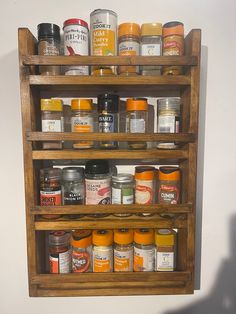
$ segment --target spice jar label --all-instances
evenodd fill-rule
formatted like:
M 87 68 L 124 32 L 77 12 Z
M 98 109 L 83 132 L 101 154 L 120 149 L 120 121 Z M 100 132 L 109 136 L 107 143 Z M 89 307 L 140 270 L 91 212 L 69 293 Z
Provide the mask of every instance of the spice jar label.
M 142 44 L 141 47 L 141 55 L 144 56 L 160 56 L 161 54 L 161 45 L 159 44 Z
M 154 271 L 155 253 L 155 249 L 140 249 L 136 247 L 134 247 L 134 271 Z
M 151 204 L 153 201 L 153 181 L 137 180 L 136 179 L 135 196 L 135 200 L 136 204 Z
M 57 190 L 59 191 L 49 191 L 51 192 L 44 191 L 40 191 L 40 205 L 43 206 L 52 206 L 61 205 L 61 190 Z
M 107 179 L 95 180 L 89 179 L 85 179 L 86 191 L 86 204 L 110 204 L 111 202 L 111 189 L 110 185 L 112 179 L 108 178 Z
M 175 186 L 168 185 L 162 184 L 161 184 L 159 188 L 158 194 L 159 198 L 159 203 L 163 203 L 176 204 L 179 202 L 179 189 Z
M 67 250 L 66 252 L 55 254 L 50 254 L 49 258 L 50 268 L 50 273 L 57 273 L 55 274 L 64 273 L 69 273 L 70 271 L 70 258 L 71 258 L 70 254 L 70 250 Z
M 77 273 L 85 272 L 88 270 L 90 263 L 90 254 L 86 252 L 72 252 L 72 272 Z
M 173 271 L 174 269 L 174 253 L 172 252 L 157 252 L 156 259 L 156 271 Z
M 93 272 L 111 272 L 113 267 L 113 252 L 111 249 L 107 250 L 99 251 L 99 248 L 96 250 L 100 252 L 94 252 L 93 257 Z
M 124 271 L 132 271 L 133 269 L 133 250 L 125 251 L 114 250 L 114 270 L 115 272 Z
M 42 120 L 42 132 L 60 132 L 64 131 L 62 129 L 62 124 L 61 120 Z

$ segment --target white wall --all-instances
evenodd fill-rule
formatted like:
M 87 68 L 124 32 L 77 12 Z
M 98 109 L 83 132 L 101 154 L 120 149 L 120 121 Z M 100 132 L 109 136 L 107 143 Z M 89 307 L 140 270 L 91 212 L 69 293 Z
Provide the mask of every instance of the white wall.
M 149 314 L 170 313 L 233 313 L 236 307 L 235 273 L 236 252 L 232 244 L 236 234 L 235 174 L 236 143 L 235 139 L 236 129 L 235 118 L 236 114 L 235 91 L 236 60 L 235 56 L 236 46 L 235 34 L 236 28 L 236 0 L 178 0 L 114 1 L 110 0 L 82 1 L 75 0 L 65 1 L 54 0 L 48 1 L 11 0 L 5 1 L 1 0 L 0 23 L 0 52 L 1 112 L 0 117 L 1 155 L 1 218 L 0 222 L 1 242 L 0 268 L 1 272 L 0 300 L 0 314 L 32 313 L 37 314 L 52 312 L 59 314 L 76 312 L 93 313 L 133 313 L 140 314 L 145 312 Z M 203 60 L 200 126 L 199 205 L 203 196 L 201 267 L 201 289 L 191 296 L 96 297 L 86 298 L 29 298 L 27 288 L 26 236 L 25 229 L 23 171 L 20 106 L 17 51 L 17 27 L 28 27 L 36 36 L 36 26 L 41 22 L 52 22 L 61 25 L 66 18 L 78 17 L 89 21 L 89 12 L 98 7 L 112 9 L 119 14 L 119 22 L 130 21 L 141 22 L 179 20 L 185 23 L 186 32 L 193 28 L 202 28 Z M 199 222 L 201 222 L 201 211 L 198 207 Z M 181 310 L 187 305 L 191 307 L 187 310 Z

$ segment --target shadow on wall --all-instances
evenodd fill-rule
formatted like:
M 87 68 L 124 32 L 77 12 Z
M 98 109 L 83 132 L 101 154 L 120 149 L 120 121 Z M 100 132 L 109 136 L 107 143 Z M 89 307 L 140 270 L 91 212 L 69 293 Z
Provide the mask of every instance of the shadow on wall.
M 209 296 L 197 302 L 182 309 L 175 311 L 168 311 L 163 314 L 235 314 L 236 308 L 236 280 L 235 276 L 236 254 L 236 248 L 234 240 L 236 239 L 236 215 L 234 215 L 230 221 L 230 235 L 229 233 L 230 241 L 230 249 L 231 255 L 229 259 L 223 260 L 218 272 L 217 279 Z

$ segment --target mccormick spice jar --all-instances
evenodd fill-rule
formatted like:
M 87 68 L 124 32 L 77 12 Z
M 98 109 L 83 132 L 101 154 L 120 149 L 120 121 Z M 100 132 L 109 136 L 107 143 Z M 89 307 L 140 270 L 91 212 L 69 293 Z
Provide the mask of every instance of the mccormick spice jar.
M 97 100 L 98 112 L 98 128 L 100 133 L 117 133 L 119 129 L 118 125 L 119 121 L 119 113 L 118 115 L 119 107 L 119 96 L 114 94 L 103 94 L 98 96 Z M 103 141 L 99 143 L 100 148 L 111 149 L 115 149 L 118 147 L 118 143 L 115 141 Z
M 103 9 L 95 9 L 90 15 L 90 28 L 91 36 L 90 34 L 91 42 L 91 56 L 117 56 L 117 14 L 111 10 Z M 116 68 L 113 66 L 93 66 L 91 71 L 92 75 L 112 75 L 116 74 Z
M 163 25 L 163 55 L 166 56 L 182 56 L 184 53 L 184 27 L 183 23 L 175 21 L 171 22 L 169 22 Z M 180 66 L 166 66 L 164 67 L 163 68 L 163 75 L 178 75 L 182 74 L 182 67 Z
M 135 203 L 138 204 L 153 204 L 154 202 L 155 181 L 155 171 L 156 171 L 155 167 L 149 166 L 136 166 L 135 169 Z M 144 214 L 142 215 L 146 215 L 148 214 Z
M 93 132 L 94 130 L 94 123 L 93 106 L 92 99 L 72 99 L 71 102 L 71 109 L 72 113 L 71 118 L 71 132 L 77 132 L 81 133 L 88 132 Z M 93 147 L 94 144 L 93 141 L 77 141 L 73 143 L 73 148 L 80 149 L 84 149 Z
M 63 104 L 62 100 L 58 99 L 41 99 L 41 124 L 42 132 L 63 132 L 64 130 L 63 109 Z M 48 141 L 42 143 L 42 148 L 45 149 L 62 149 L 62 142 L 60 141 Z
M 180 203 L 180 169 L 177 167 L 168 166 L 164 166 L 159 168 L 158 197 L 158 203 L 163 204 L 176 204 Z
M 49 233 L 49 255 L 50 273 L 55 274 L 61 274 L 70 273 L 71 271 L 71 259 L 70 240 L 70 236 L 71 236 L 69 232 L 61 231 L 54 231 Z
M 174 271 L 175 267 L 175 243 L 176 233 L 174 230 L 164 229 L 157 229 L 155 233 L 156 253 L 156 260 L 155 271 Z
M 154 234 L 153 229 L 141 228 L 143 229 L 136 229 L 134 232 L 134 271 L 137 272 L 150 271 L 154 271 L 155 267 L 155 251 L 154 238 Z
M 72 18 L 74 19 L 69 19 L 64 22 L 63 31 L 64 29 L 64 55 L 69 56 L 78 55 L 83 56 L 87 56 L 89 53 L 89 36 L 88 23 L 81 19 Z M 89 75 L 89 66 L 79 66 L 73 65 L 66 68 L 65 75 Z
M 75 230 L 72 234 L 71 243 L 71 247 L 72 251 L 71 255 L 72 263 L 72 272 L 74 273 L 91 272 L 92 270 L 92 234 L 90 230 Z
M 119 56 L 139 56 L 140 44 L 140 27 L 138 24 L 134 23 L 124 23 L 119 25 L 118 30 L 118 46 Z M 137 66 L 119 66 L 119 74 L 122 75 L 135 75 L 139 74 L 139 67 Z
M 114 230 L 114 271 L 117 272 L 129 272 L 133 271 L 133 230 L 131 229 L 124 229 L 126 228 L 122 229 Z
M 112 230 L 94 230 L 92 234 L 93 250 L 93 272 L 112 272 L 113 270 L 113 234 Z

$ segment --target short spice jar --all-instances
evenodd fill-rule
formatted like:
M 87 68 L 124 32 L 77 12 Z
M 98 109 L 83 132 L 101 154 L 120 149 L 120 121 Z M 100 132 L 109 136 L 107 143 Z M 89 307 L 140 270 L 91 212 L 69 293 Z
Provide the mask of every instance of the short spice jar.
M 56 56 L 60 54 L 60 28 L 58 25 L 49 23 L 42 23 L 37 26 L 38 32 L 38 54 L 41 55 L 48 56 L 46 55 Z M 58 66 L 40 66 L 39 70 L 41 75 L 59 75 L 60 73 L 60 67 Z
M 134 23 L 123 23 L 119 25 L 118 30 L 118 52 L 119 56 L 139 56 L 140 52 L 140 27 L 138 24 Z M 139 74 L 139 67 L 137 66 L 119 66 L 119 74 L 128 76 L 131 75 L 135 75 Z
M 63 108 L 63 104 L 62 100 L 58 99 L 41 99 L 40 103 L 41 105 L 41 126 L 42 132 L 63 132 L 64 130 Z M 45 149 L 62 149 L 62 142 L 60 141 L 47 141 L 42 143 L 42 148 Z
M 174 271 L 175 269 L 175 252 L 176 233 L 174 230 L 164 229 L 157 229 L 155 233 L 156 255 L 156 260 L 155 271 Z
M 76 132 L 80 133 L 89 132 L 93 132 L 94 130 L 94 121 L 93 106 L 92 99 L 72 99 L 71 102 L 71 112 L 72 110 L 71 119 L 71 132 Z M 75 141 L 73 144 L 73 148 L 80 149 L 85 149 L 93 147 L 94 144 L 93 141 Z
M 137 272 L 150 271 L 154 271 L 155 267 L 155 253 L 154 234 L 153 229 L 143 228 L 139 229 L 134 230 L 134 271 Z
M 183 23 L 177 21 L 173 21 L 167 23 L 163 25 L 163 56 L 182 56 L 184 53 L 184 27 Z M 182 73 L 183 68 L 180 66 L 164 66 L 163 69 L 163 75 L 181 75 Z
M 93 272 L 112 272 L 113 270 L 113 231 L 111 230 L 94 230 L 92 234 L 93 250 Z
M 70 239 L 71 235 L 69 232 L 61 231 L 54 231 L 49 233 L 49 259 L 50 273 L 55 274 L 71 273 L 71 260 Z
M 141 56 L 161 56 L 162 54 L 162 24 L 160 23 L 146 23 L 141 25 L 141 47 L 140 45 Z M 141 74 L 144 75 L 161 75 L 161 66 L 155 65 L 150 65 L 148 66 L 141 66 Z
M 147 99 L 145 98 L 128 98 L 126 104 L 126 132 L 129 133 L 147 133 L 148 125 L 148 106 Z M 136 141 L 132 141 L 128 142 L 128 147 L 131 149 L 144 149 L 148 146 L 146 142 Z
M 91 272 L 92 270 L 92 234 L 90 230 L 76 230 L 72 232 L 71 244 L 71 248 L 72 272 L 75 273 Z
M 114 271 L 117 272 L 129 272 L 133 271 L 133 231 L 132 229 L 128 229 L 122 228 L 124 229 L 120 229 L 114 230 Z
M 164 166 L 159 168 L 158 193 L 158 203 L 163 204 L 176 204 L 180 203 L 180 170 L 178 167 L 170 166 Z

